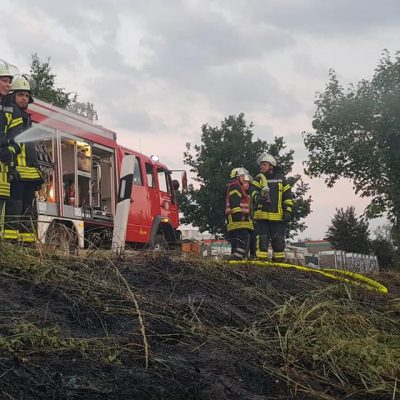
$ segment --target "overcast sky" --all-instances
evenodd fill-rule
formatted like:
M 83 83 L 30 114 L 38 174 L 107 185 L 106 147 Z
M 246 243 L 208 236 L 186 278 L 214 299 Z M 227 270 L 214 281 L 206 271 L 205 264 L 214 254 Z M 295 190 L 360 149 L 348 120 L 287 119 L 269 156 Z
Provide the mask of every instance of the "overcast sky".
M 394 52 L 400 49 L 400 2 L 396 0 L 365 1 L 361 0 L 292 0 L 146 0 L 80 0 L 59 1 L 53 0 L 1 0 L 1 58 L 15 64 L 24 72 L 28 72 L 32 52 L 44 60 L 49 56 L 59 86 L 79 93 L 79 100 L 93 102 L 99 114 L 99 123 L 117 132 L 120 143 L 148 154 L 156 154 L 171 168 L 181 168 L 185 142 L 199 143 L 201 124 L 219 125 L 226 115 L 243 113 L 255 124 L 255 135 L 269 142 L 276 136 L 283 136 L 289 147 L 295 150 L 295 172 L 302 172 L 302 162 L 308 157 L 300 133 L 311 129 L 315 92 L 323 90 L 328 78 L 328 69 L 333 67 L 344 84 L 370 78 L 384 48 Z M 368 201 L 353 195 L 351 183 L 342 181 L 333 189 L 327 189 L 321 179 L 310 180 L 313 212 L 306 222 L 309 227 L 300 237 L 322 238 L 337 207 L 355 206 L 360 215 Z M 371 223 L 372 228 L 382 223 L 382 219 Z

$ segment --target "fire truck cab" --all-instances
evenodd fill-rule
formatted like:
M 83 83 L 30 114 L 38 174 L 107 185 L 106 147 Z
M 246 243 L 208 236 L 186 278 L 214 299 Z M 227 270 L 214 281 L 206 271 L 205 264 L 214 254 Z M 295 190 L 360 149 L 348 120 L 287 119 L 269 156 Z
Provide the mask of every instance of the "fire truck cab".
M 178 209 L 176 193 L 180 183 L 171 179 L 171 171 L 164 165 L 140 153 L 117 144 L 115 133 L 98 125 L 83 117 L 36 99 L 29 109 L 34 126 L 31 140 L 35 141 L 39 164 L 45 181 L 38 192 L 37 201 L 37 235 L 40 242 L 64 244 L 70 248 L 83 248 L 92 245 L 103 245 L 111 242 L 118 192 L 122 160 L 127 155 L 134 156 L 135 165 L 132 184 L 130 204 L 126 230 L 126 244 L 135 247 L 175 246 L 180 240 Z

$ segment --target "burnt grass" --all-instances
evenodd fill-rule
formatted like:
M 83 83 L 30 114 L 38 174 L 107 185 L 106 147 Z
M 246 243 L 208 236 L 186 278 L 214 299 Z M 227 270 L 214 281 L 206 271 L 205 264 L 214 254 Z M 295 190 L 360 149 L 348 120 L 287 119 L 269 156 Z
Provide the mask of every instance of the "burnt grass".
M 231 266 L 224 263 L 164 254 L 142 254 L 126 256 L 124 260 L 113 260 L 104 252 L 77 258 L 67 258 L 3 244 L 0 265 L 0 399 L 249 399 L 392 399 L 397 393 L 398 368 L 382 363 L 381 357 L 389 357 L 394 366 L 400 361 L 400 305 L 399 297 L 400 279 L 396 273 L 383 275 L 381 281 L 391 284 L 393 293 L 385 296 L 362 287 L 350 286 L 308 273 L 247 265 Z M 380 346 L 388 342 L 387 348 L 380 347 L 375 360 L 372 349 L 365 357 L 360 349 L 354 354 L 346 346 L 352 337 L 362 341 L 374 333 Z M 323 339 L 341 325 L 345 315 L 351 315 L 353 323 L 338 333 L 341 351 L 331 355 L 338 346 Z M 367 377 L 365 363 L 374 365 L 372 372 Z

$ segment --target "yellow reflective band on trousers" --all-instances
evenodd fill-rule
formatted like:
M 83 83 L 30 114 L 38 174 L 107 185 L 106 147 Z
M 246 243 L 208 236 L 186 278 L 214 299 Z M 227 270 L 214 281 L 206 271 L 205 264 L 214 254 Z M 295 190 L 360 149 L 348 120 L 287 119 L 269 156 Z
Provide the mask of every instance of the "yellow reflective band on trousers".
M 33 233 L 23 233 L 19 232 L 18 236 L 18 240 L 25 243 L 32 243 L 36 241 L 36 235 Z
M 262 251 L 261 252 L 259 243 L 260 239 L 260 237 L 258 234 L 256 237 L 256 257 L 269 259 L 269 255 L 268 251 Z
M 18 230 L 10 229 L 5 228 L 3 232 L 3 238 L 5 239 L 9 239 L 9 240 L 13 239 L 17 240 L 19 236 L 19 234 Z
M 285 257 L 285 253 L 283 252 L 273 252 L 273 255 L 272 253 L 273 258 L 279 258 L 284 259 Z

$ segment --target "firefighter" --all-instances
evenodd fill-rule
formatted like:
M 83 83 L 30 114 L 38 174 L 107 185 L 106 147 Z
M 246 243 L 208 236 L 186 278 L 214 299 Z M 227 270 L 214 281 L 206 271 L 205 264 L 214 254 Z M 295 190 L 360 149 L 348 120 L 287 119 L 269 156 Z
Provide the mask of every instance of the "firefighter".
M 273 249 L 272 258 L 272 262 L 283 262 L 285 257 L 284 253 L 285 245 L 285 236 L 287 225 L 290 222 L 293 209 L 293 202 L 291 188 L 283 174 L 279 170 L 276 159 L 271 154 L 265 153 L 260 156 L 257 161 L 261 171 L 256 177 L 253 184 L 257 191 L 255 198 L 255 206 L 254 217 L 256 236 L 256 254 L 258 258 L 265 259 L 269 257 L 268 250 L 270 241 Z
M 250 237 L 249 240 L 249 258 L 252 259 L 256 258 L 256 234 L 254 229 L 249 232 Z M 254 187 L 253 182 L 251 182 L 250 185 L 249 189 L 249 193 L 252 199 L 251 216 L 252 220 L 254 216 L 254 208 L 253 206 L 254 202 L 254 198 L 257 192 L 257 187 Z M 248 171 L 244 168 L 242 167 L 238 167 L 240 168 L 234 168 L 231 173 L 230 175 L 231 179 L 236 177 L 238 171 L 250 175 Z
M 11 193 L 10 199 L 6 206 L 6 221 L 10 220 L 7 226 L 12 236 L 22 242 L 32 242 L 36 240 L 33 232 L 32 219 L 34 212 L 34 207 L 35 191 L 38 190 L 43 182 L 39 168 L 34 142 L 20 143 L 21 151 L 17 156 L 12 170 Z M 28 78 L 23 75 L 18 75 L 13 78 L 11 86 L 10 100 L 16 105 L 22 114 L 23 124 L 23 130 L 29 129 L 32 125 L 31 117 L 27 110 L 29 104 L 33 103 L 30 84 Z
M 4 219 L 5 205 L 10 197 L 10 192 L 9 171 L 12 167 L 20 150 L 19 145 L 15 143 L 14 139 L 22 130 L 23 121 L 20 112 L 16 106 L 9 102 L 8 96 L 10 89 L 13 76 L 9 65 L 0 59 L 0 202 L 1 224 L 1 232 L 3 238 L 8 238 L 8 233 L 4 226 Z
M 250 233 L 254 228 L 251 213 L 251 196 L 249 192 L 249 188 L 252 178 L 244 168 L 234 168 L 230 174 L 231 179 L 228 183 L 226 198 L 226 208 L 227 230 L 229 234 L 231 242 L 231 259 L 240 260 L 246 258 L 249 249 L 250 237 Z

